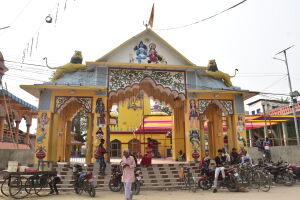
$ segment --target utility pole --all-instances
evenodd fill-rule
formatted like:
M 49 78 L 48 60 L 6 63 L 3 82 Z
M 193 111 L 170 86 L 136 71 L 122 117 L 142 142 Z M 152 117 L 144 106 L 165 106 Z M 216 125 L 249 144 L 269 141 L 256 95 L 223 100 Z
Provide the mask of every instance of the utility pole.
M 294 118 L 295 129 L 296 131 L 297 145 L 300 145 L 299 134 L 298 124 L 297 121 L 296 110 L 295 106 L 294 97 L 300 96 L 298 91 L 293 92 L 291 82 L 289 70 L 287 58 L 286 51 L 293 47 L 294 45 L 291 46 L 281 51 L 274 55 L 277 55 L 283 53 L 285 57 L 285 60 L 280 59 L 276 58 L 273 58 L 279 60 L 284 61 L 287 69 L 288 80 L 289 82 L 290 93 L 292 108 L 292 110 Z

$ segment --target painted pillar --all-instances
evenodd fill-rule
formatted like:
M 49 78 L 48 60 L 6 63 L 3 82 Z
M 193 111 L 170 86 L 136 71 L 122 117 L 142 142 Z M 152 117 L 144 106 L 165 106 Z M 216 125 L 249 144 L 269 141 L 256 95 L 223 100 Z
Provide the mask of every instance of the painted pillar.
M 51 118 L 52 118 L 51 122 L 52 126 L 52 130 L 50 131 L 51 141 L 50 143 L 49 141 L 49 148 L 51 149 L 51 153 L 49 159 L 50 160 L 55 162 L 58 161 L 57 153 L 58 135 L 59 116 L 59 114 L 55 113 L 53 113 Z
M 25 139 L 25 144 L 30 144 L 30 130 L 31 124 L 26 124 L 26 129 L 27 127 Z
M 5 117 L 0 117 L 0 140 L 1 142 L 4 138 L 4 123 Z
M 286 122 L 282 122 L 281 125 L 282 123 L 282 130 L 283 134 L 284 146 L 288 146 L 287 135 L 287 126 Z
M 185 133 L 186 153 L 187 161 L 191 162 L 192 161 L 198 161 L 198 160 L 201 155 L 201 144 L 203 147 L 203 143 L 200 142 L 200 124 L 198 111 L 197 100 L 195 99 L 188 99 L 185 104 Z
M 200 118 L 200 136 L 201 152 L 201 158 L 203 158 L 205 154 L 205 136 L 204 121 L 204 115 L 200 115 L 199 120 Z
M 21 121 L 15 121 L 16 125 L 15 130 L 15 134 L 16 142 L 18 145 L 19 141 L 19 125 Z
M 86 141 L 87 139 L 87 144 L 86 159 L 86 163 L 88 164 L 92 162 L 93 150 L 93 121 L 92 113 L 88 113 L 88 126 L 87 137 Z
M 243 148 L 247 147 L 246 135 L 245 120 L 245 115 L 243 114 L 235 114 L 233 118 L 234 130 L 234 134 L 235 136 L 234 141 L 236 142 L 235 147 L 235 148 L 239 149 L 245 147 Z
M 226 116 L 227 128 L 228 144 L 228 150 L 230 153 L 233 147 L 234 147 L 234 142 L 232 141 L 234 141 L 233 137 L 232 120 L 232 116 L 230 115 L 228 115 Z
M 93 124 L 91 132 L 92 132 L 92 142 L 93 146 L 91 151 L 92 162 L 96 162 L 95 161 L 94 155 L 100 143 L 100 139 L 105 139 L 105 143 L 104 146 L 108 152 L 110 148 L 110 137 L 108 128 L 109 126 L 109 109 L 107 105 L 107 98 L 108 97 L 100 95 L 102 96 L 97 96 L 93 98 L 93 106 L 92 110 L 93 116 L 93 121 L 92 119 Z M 105 154 L 105 161 L 110 162 L 109 152 L 108 154 Z M 101 128 L 103 134 L 99 134 L 99 129 Z
M 38 122 L 36 138 L 36 152 L 41 151 L 45 153 L 46 154 L 45 158 L 42 159 L 44 160 L 48 160 L 50 157 L 49 153 L 50 149 L 53 149 L 49 146 L 50 138 L 50 130 L 49 125 L 51 122 L 51 113 L 48 111 L 44 111 L 40 110 L 38 113 Z M 36 157 L 35 155 L 35 163 L 39 162 L 38 161 Z

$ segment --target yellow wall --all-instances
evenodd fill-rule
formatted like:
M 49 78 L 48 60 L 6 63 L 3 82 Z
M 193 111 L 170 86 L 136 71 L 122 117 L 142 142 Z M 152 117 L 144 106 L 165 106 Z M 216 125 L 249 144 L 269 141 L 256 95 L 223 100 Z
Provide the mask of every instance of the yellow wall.
M 119 111 L 118 120 L 118 125 L 116 126 L 111 126 L 111 131 L 132 131 L 136 129 L 141 125 L 143 118 L 143 114 L 146 115 L 151 115 L 150 100 L 147 96 L 144 96 L 143 100 L 144 110 L 143 112 L 143 108 L 138 108 L 135 110 L 131 108 L 128 108 L 128 104 L 129 100 L 123 101 L 125 102 L 120 102 L 118 106 Z M 135 103 L 138 106 L 140 106 L 140 101 L 137 99 Z M 130 104 L 131 106 L 132 104 L 132 99 Z

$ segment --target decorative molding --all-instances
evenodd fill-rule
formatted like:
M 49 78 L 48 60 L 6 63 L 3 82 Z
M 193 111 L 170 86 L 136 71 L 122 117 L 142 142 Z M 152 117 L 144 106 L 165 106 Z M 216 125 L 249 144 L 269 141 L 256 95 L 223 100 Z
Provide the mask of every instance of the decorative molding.
M 217 105 L 221 108 L 225 115 L 232 114 L 233 114 L 233 104 L 231 100 L 219 100 L 213 99 L 215 100 L 210 99 L 208 100 L 198 100 L 198 108 L 199 114 L 203 114 L 207 108 L 211 103 L 215 103 Z
M 67 106 L 70 102 L 75 101 L 76 101 L 82 105 L 84 109 L 88 112 L 92 112 L 92 98 L 90 97 L 80 97 L 62 96 L 58 96 L 56 97 L 55 98 L 55 112 L 57 112 L 58 113 L 62 111 L 65 106 Z
M 127 87 L 130 87 L 135 84 L 139 84 L 143 79 L 148 77 L 152 79 L 156 84 L 161 85 L 166 88 L 168 88 L 172 91 L 178 91 L 176 92 L 185 94 L 185 72 L 181 71 L 157 71 L 147 70 L 125 69 L 110 69 L 109 72 L 109 92 L 115 91 L 115 92 L 120 89 L 123 89 Z

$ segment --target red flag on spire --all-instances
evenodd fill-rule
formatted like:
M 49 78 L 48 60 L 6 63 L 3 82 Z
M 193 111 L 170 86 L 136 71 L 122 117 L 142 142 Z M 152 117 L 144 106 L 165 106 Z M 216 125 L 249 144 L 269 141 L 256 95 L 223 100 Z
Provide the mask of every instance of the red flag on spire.
M 148 25 L 152 28 L 153 27 L 154 17 L 154 2 L 153 4 L 150 16 L 148 23 Z

